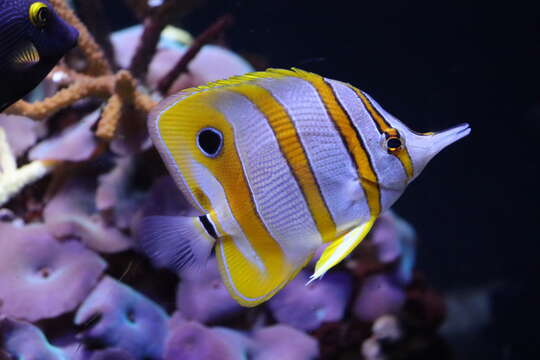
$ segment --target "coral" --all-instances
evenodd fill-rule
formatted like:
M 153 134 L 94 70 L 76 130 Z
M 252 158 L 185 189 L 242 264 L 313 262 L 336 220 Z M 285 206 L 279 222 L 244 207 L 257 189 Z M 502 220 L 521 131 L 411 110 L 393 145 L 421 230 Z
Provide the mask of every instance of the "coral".
M 135 358 L 127 351 L 123 349 L 117 348 L 110 348 L 108 349 L 94 352 L 88 360 L 134 360 Z
M 198 86 L 208 82 L 217 80 L 254 71 L 253 67 L 238 55 L 228 49 L 210 44 L 203 46 L 194 58 L 189 62 L 189 72 L 184 72 L 177 77 L 171 86 L 169 92 L 175 92 L 185 88 Z M 162 39 L 158 46 L 157 52 L 150 63 L 146 78 L 148 85 L 155 88 L 163 77 L 171 71 L 176 61 L 186 53 L 187 49 L 185 42 L 189 42 L 189 39 L 177 40 L 178 36 L 173 39 Z M 141 38 L 142 26 L 135 26 L 128 29 L 117 32 L 112 35 L 112 41 L 115 47 L 115 59 L 122 66 L 128 66 L 135 53 L 135 45 Z M 171 31 L 178 32 L 179 30 L 172 27 Z M 221 66 L 214 66 L 217 62 Z
M 92 322 L 89 328 L 85 329 L 82 334 L 82 338 L 87 341 L 96 341 L 107 346 L 121 348 L 138 359 L 153 358 L 161 358 L 163 355 L 165 339 L 167 332 L 167 324 L 168 318 L 166 314 L 158 305 L 129 287 L 109 277 L 105 277 L 92 292 L 78 310 L 74 320 L 77 325 L 83 325 L 88 322 Z
M 8 318 L 0 318 L 0 358 L 4 350 L 9 356 L 15 359 L 28 359 L 51 360 L 68 360 L 68 357 L 58 348 L 51 345 L 47 340 L 44 334 L 36 327 L 29 323 L 18 321 Z
M 180 59 L 172 69 L 160 81 L 157 85 L 157 89 L 163 94 L 167 94 L 174 82 L 181 74 L 187 70 L 187 66 L 198 53 L 204 45 L 214 38 L 232 23 L 232 16 L 228 14 L 221 17 L 204 32 L 198 36 L 185 54 Z
M 368 276 L 363 282 L 353 306 L 353 312 L 358 319 L 365 321 L 373 321 L 384 314 L 396 313 L 400 310 L 406 299 L 405 290 L 390 277 L 382 274 Z
M 155 106 L 156 102 L 146 95 L 136 89 L 136 83 L 130 73 L 121 69 L 117 74 L 94 77 L 75 73 L 62 68 L 60 71 L 67 74 L 70 78 L 71 85 L 48 98 L 30 104 L 20 100 L 7 109 L 5 113 L 22 115 L 37 119 L 43 119 L 54 114 L 63 108 L 67 107 L 84 98 L 93 97 L 103 98 L 108 100 L 101 116 L 96 134 L 99 138 L 109 141 L 113 138 L 120 121 L 123 117 L 123 112 L 131 105 L 143 113 L 147 113 Z
M 82 161 L 90 159 L 98 147 L 98 143 L 91 129 L 95 124 L 99 117 L 99 112 L 96 111 L 87 115 L 78 122 L 66 128 L 58 135 L 47 139 L 41 142 L 28 153 L 31 160 L 46 160 L 69 161 Z
M 360 279 L 375 273 L 386 272 L 392 272 L 393 278 L 403 286 L 405 286 L 412 280 L 412 271 L 415 259 L 415 251 L 416 235 L 413 228 L 406 222 L 391 211 L 387 211 L 378 218 L 368 239 L 361 244 L 355 258 L 349 262 L 348 267 L 352 269 Z
M 115 159 L 115 165 L 111 172 L 98 176 L 98 186 L 96 191 L 95 204 L 97 210 L 108 215 L 118 228 L 123 230 L 129 228 L 136 211 L 138 210 L 146 197 L 146 194 L 139 191 L 135 188 L 133 182 L 135 165 L 133 159 L 129 157 L 120 157 Z
M 176 304 L 178 309 L 187 319 L 194 320 L 204 323 L 209 322 L 214 322 L 231 316 L 243 311 L 239 304 L 231 298 L 220 276 L 216 259 L 212 258 L 201 271 L 185 272 L 182 275 L 182 280 L 178 287 Z
M 86 57 L 88 61 L 88 65 L 86 71 L 89 74 L 107 74 L 111 72 L 111 68 L 107 61 L 101 48 L 95 41 L 86 27 L 69 7 L 64 0 L 49 0 L 59 15 L 61 17 L 77 29 L 79 33 L 79 47 Z
M 352 291 L 352 278 L 348 273 L 336 271 L 326 274 L 324 278 L 318 281 L 306 285 L 309 278 L 309 272 L 304 270 L 283 289 L 270 300 L 268 305 L 273 315 L 279 322 L 290 325 L 296 328 L 309 331 L 319 328 L 323 322 L 339 321 L 343 318 L 344 312 Z
M 294 329 L 285 325 L 275 325 L 270 327 L 264 328 L 256 331 L 253 336 L 255 344 L 253 356 L 253 360 L 270 360 L 274 359 L 287 360 L 308 360 L 316 358 L 319 354 L 318 345 L 316 340 L 300 331 Z
M 169 92 L 174 93 L 185 88 L 198 86 L 205 83 L 249 72 L 254 71 L 253 67 L 240 57 L 229 50 L 219 46 L 209 44 L 202 47 L 198 54 L 189 64 L 189 72 L 181 73 L 172 84 Z M 147 80 L 150 85 L 156 86 L 159 81 L 167 72 L 171 70 L 171 65 L 174 64 L 174 59 L 185 54 L 186 48 L 168 48 L 157 53 L 150 67 Z M 217 63 L 221 65 L 218 67 L 213 65 Z
M 0 308 L 1 313 L 10 316 L 31 321 L 47 318 L 51 318 L 73 310 L 88 294 L 97 281 L 106 266 L 105 262 L 94 253 L 84 248 L 80 243 L 73 241 L 59 242 L 51 236 L 44 225 L 40 224 L 30 225 L 20 228 L 14 226 L 10 224 L 0 223 L 0 246 L 1 250 L 0 255 L 0 300 L 2 304 Z
M 17 168 L 16 159 L 9 144 L 4 130 L 0 127 L 0 205 L 4 204 L 26 186 L 38 180 L 52 171 L 58 164 L 56 161 L 34 161 L 21 167 Z
M 117 228 L 108 224 L 98 213 L 96 208 L 94 191 L 97 187 L 96 178 L 82 175 L 73 177 L 66 182 L 60 189 L 55 196 L 50 199 L 43 212 L 43 216 L 47 226 L 53 234 L 58 237 L 77 237 L 87 246 L 99 252 L 112 253 L 122 251 L 128 249 L 132 244 L 129 238 L 125 235 Z
M 229 332 L 225 337 L 223 331 L 216 330 L 208 328 L 196 322 L 186 321 L 179 324 L 172 329 L 168 339 L 165 354 L 165 360 L 175 360 L 179 359 L 188 360 L 196 360 L 200 359 L 215 360 L 233 360 L 246 358 L 246 352 L 245 345 Z M 236 341 L 230 341 L 232 336 Z
M 36 143 L 41 129 L 38 123 L 26 117 L 11 115 L 6 115 L 0 114 L 0 125 L 7 137 L 7 142 L 15 158 L 20 156 Z
M 27 101 L 16 102 L 0 118 L 0 226 L 0 358 L 81 360 L 182 359 L 341 359 L 362 357 L 369 359 L 411 358 L 440 344 L 435 334 L 446 314 L 443 300 L 413 268 L 416 238 L 413 228 L 391 211 L 382 215 L 368 236 L 343 264 L 320 280 L 306 286 L 310 269 L 306 269 L 266 304 L 250 309 L 241 308 L 229 295 L 221 281 L 214 256 L 206 266 L 175 274 L 155 267 L 140 254 L 136 241 L 140 220 L 148 215 L 191 216 L 199 215 L 179 191 L 150 142 L 146 126 L 146 115 L 165 94 L 254 70 L 250 64 L 229 49 L 209 43 L 214 39 L 223 44 L 222 32 L 232 23 L 232 17 L 226 14 L 195 38 L 185 31 L 168 25 L 176 12 L 181 15 L 197 6 L 201 0 L 124 0 L 142 24 L 109 35 L 104 3 L 84 0 L 74 2 L 83 15 L 81 19 L 61 0 L 51 1 L 60 15 L 80 31 L 79 47 L 60 62 Z

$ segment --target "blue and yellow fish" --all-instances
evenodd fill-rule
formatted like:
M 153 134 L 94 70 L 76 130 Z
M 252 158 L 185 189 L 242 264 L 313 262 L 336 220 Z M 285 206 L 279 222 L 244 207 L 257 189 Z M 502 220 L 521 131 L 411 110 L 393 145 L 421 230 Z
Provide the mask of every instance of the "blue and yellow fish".
M 151 137 L 180 190 L 198 212 L 199 217 L 148 217 L 141 222 L 140 237 L 143 248 L 159 264 L 180 268 L 191 263 L 204 263 L 214 246 L 223 279 L 230 293 L 243 306 L 254 306 L 269 299 L 297 274 L 308 262 L 320 246 L 328 245 L 316 265 L 312 280 L 319 278 L 349 254 L 368 233 L 377 217 L 396 201 L 409 183 L 417 177 L 429 161 L 443 148 L 469 134 L 468 123 L 437 133 L 415 133 L 387 112 L 366 93 L 348 84 L 297 69 L 289 70 L 269 69 L 185 90 L 161 102 L 151 114 L 148 123 Z
M 36 86 L 50 71 L 64 55 L 68 51 L 77 44 L 78 36 L 78 31 L 63 20 L 58 16 L 49 2 L 45 0 L 38 1 L 24 0 L 0 0 L 0 78 L 2 82 L 0 88 L 0 112 L 23 97 Z

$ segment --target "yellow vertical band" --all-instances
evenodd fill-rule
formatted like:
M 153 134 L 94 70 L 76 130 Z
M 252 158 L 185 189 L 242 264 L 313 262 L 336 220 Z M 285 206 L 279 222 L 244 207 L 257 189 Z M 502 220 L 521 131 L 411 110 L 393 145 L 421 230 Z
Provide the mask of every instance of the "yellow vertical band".
M 266 118 L 276 137 L 281 151 L 287 161 L 307 203 L 319 232 L 324 241 L 331 241 L 335 239 L 336 235 L 336 225 L 325 202 L 306 154 L 295 126 L 291 117 L 286 110 L 273 96 L 271 92 L 260 86 L 248 83 L 239 85 L 229 89 L 244 96 L 252 102 Z
M 296 69 L 288 73 L 289 76 L 295 76 L 310 82 L 314 86 L 322 100 L 327 110 L 330 117 L 335 124 L 358 170 L 360 181 L 366 195 L 367 201 L 371 216 L 375 217 L 379 215 L 381 211 L 380 190 L 377 176 L 375 172 L 367 150 L 361 138 L 348 115 L 339 102 L 332 88 L 321 76 Z
M 393 135 L 397 133 L 396 130 L 389 125 L 381 114 L 377 111 L 369 99 L 359 90 L 354 87 L 349 85 L 349 86 L 357 95 L 360 99 L 372 118 L 380 132 L 389 135 Z M 412 161 L 406 147 L 391 153 L 399 159 L 401 163 L 405 170 L 406 174 L 409 179 L 413 179 L 412 178 L 414 174 Z
M 162 114 L 159 121 L 159 128 L 161 136 L 176 164 L 186 180 L 189 190 L 198 201 L 202 203 L 208 213 L 215 209 L 216 204 L 210 204 L 209 200 L 202 191 L 194 172 L 193 161 L 203 165 L 221 185 L 225 194 L 227 203 L 233 215 L 252 247 L 263 263 L 266 271 L 265 276 L 270 283 L 275 278 L 282 278 L 283 269 L 290 267 L 279 244 L 272 238 L 258 214 L 250 191 L 234 141 L 234 134 L 232 126 L 223 115 L 212 104 L 213 99 L 218 96 L 217 92 L 207 92 L 203 91 L 185 98 Z M 203 127 L 211 127 L 223 132 L 223 145 L 221 153 L 215 158 L 208 158 L 201 153 L 196 144 L 196 134 Z M 239 254 L 237 257 L 247 266 L 249 261 Z M 217 219 L 214 214 L 211 219 L 217 223 Z M 272 257 L 265 256 L 271 252 Z

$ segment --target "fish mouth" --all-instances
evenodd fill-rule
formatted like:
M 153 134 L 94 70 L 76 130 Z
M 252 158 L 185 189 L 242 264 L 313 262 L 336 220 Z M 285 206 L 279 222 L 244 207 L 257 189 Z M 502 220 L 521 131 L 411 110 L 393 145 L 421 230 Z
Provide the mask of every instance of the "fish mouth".
M 471 130 L 469 123 L 463 123 L 443 131 L 436 133 L 432 135 L 432 146 L 431 155 L 433 156 L 448 146 L 470 134 Z

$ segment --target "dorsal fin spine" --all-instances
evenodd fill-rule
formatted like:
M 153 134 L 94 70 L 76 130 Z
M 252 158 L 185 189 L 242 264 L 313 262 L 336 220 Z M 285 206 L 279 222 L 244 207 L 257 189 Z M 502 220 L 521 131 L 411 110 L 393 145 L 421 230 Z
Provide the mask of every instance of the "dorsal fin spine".
M 230 78 L 218 80 L 196 87 L 188 88 L 181 91 L 185 94 L 191 95 L 213 89 L 237 85 L 243 84 L 261 79 L 289 77 L 305 78 L 311 76 L 319 76 L 296 68 L 290 70 L 286 69 L 269 68 L 265 71 L 259 71 L 231 77 Z

